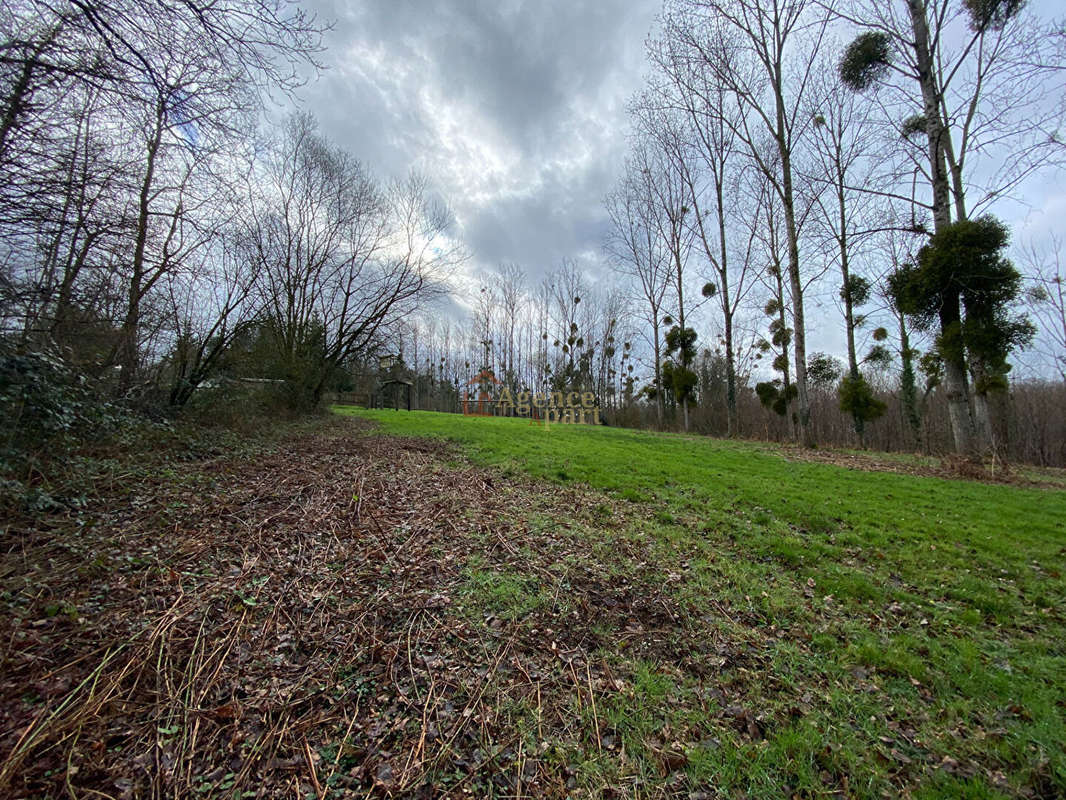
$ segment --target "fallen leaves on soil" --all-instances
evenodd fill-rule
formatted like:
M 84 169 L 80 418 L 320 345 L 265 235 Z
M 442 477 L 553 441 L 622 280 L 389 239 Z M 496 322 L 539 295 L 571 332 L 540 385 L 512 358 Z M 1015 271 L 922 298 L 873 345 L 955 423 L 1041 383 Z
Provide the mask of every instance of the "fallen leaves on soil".
M 208 462 L 194 481 L 140 481 L 72 516 L 26 520 L 9 528 L 1 573 L 5 587 L 0 664 L 0 791 L 26 797 L 92 790 L 116 797 L 212 795 L 341 797 L 372 794 L 422 796 L 494 792 L 532 796 L 565 794 L 573 772 L 546 743 L 564 730 L 581 731 L 573 713 L 622 685 L 588 655 L 600 643 L 592 623 L 609 617 L 638 650 L 662 648 L 677 611 L 668 599 L 627 581 L 611 587 L 593 578 L 577 591 L 544 566 L 570 546 L 563 523 L 537 531 L 539 584 L 528 588 L 547 605 L 537 613 L 544 626 L 517 625 L 505 612 L 480 619 L 462 610 L 468 556 L 477 551 L 498 571 L 511 561 L 529 568 L 527 513 L 531 508 L 556 519 L 603 513 L 602 498 L 507 483 L 474 468 L 445 466 L 445 444 L 361 435 L 350 422 L 295 440 L 259 460 Z M 668 746 L 662 750 L 663 769 L 677 769 L 684 756 Z M 528 715 L 523 736 L 514 714 Z

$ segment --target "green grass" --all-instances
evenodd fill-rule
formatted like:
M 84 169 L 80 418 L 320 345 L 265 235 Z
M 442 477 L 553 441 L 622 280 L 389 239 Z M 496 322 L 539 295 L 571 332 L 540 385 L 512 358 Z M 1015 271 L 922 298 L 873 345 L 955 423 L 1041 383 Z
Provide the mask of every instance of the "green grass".
M 464 609 L 472 612 L 475 616 L 488 615 L 514 621 L 521 619 L 546 602 L 536 582 L 519 575 L 491 570 L 475 555 L 469 561 L 464 571 L 464 582 L 459 597 Z
M 606 644 L 602 655 L 633 680 L 628 694 L 613 697 L 602 710 L 649 782 L 667 779 L 656 767 L 652 731 L 687 731 L 685 775 L 691 786 L 769 798 L 791 791 L 805 797 L 827 791 L 829 776 L 850 775 L 845 791 L 862 798 L 892 795 L 903 787 L 920 797 L 1060 796 L 1066 792 L 1066 492 L 871 472 L 786 460 L 764 445 L 588 426 L 536 427 L 523 420 L 344 409 L 377 422 L 386 433 L 450 438 L 473 460 L 508 480 L 526 476 L 557 485 L 607 493 L 627 517 L 580 528 L 589 559 L 621 576 L 630 568 L 611 555 L 617 542 L 639 542 L 649 553 L 641 568 L 657 576 L 686 614 L 677 636 L 743 644 L 753 655 L 708 680 L 701 670 L 634 656 Z M 488 613 L 518 618 L 545 602 L 532 575 L 493 573 L 474 558 L 467 568 L 468 596 Z M 588 787 L 611 785 L 618 777 L 616 761 L 593 748 L 580 755 Z M 760 733 L 736 724 L 720 707 L 740 704 Z M 729 700 L 707 701 L 707 692 L 722 685 Z

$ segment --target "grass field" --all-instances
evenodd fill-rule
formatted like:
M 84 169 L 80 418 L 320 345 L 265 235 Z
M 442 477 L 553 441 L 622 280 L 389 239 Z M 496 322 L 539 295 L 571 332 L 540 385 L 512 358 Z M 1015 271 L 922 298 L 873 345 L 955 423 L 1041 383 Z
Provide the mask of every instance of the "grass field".
M 519 420 L 349 409 L 243 436 L 169 434 L 148 447 L 87 450 L 70 463 L 79 480 L 51 484 L 49 510 L 13 510 L 0 523 L 0 797 L 387 798 L 723 798 L 1049 798 L 1066 796 L 1066 496 L 1061 475 L 1029 472 L 1007 486 L 901 473 L 946 471 L 927 461 L 581 426 L 540 428 Z
M 483 553 L 470 552 L 463 569 L 458 612 L 482 625 L 513 625 L 537 632 L 562 615 L 568 626 L 589 628 L 587 661 L 614 676 L 613 691 L 593 692 L 594 669 L 589 669 L 589 701 L 573 710 L 580 727 L 540 747 L 559 748 L 575 772 L 569 783 L 597 795 L 751 796 L 1061 797 L 1066 787 L 1066 492 L 858 470 L 788 459 L 769 446 L 584 426 L 535 427 L 521 420 L 342 409 L 375 422 L 385 433 L 443 438 L 459 443 L 455 457 L 483 465 L 501 486 L 535 479 L 562 490 L 603 495 L 598 515 L 561 519 L 529 513 L 525 538 L 510 542 L 521 554 L 495 563 Z M 573 605 L 568 590 L 592 583 L 603 600 L 619 587 L 659 608 L 604 616 Z M 538 537 L 567 543 L 544 552 Z

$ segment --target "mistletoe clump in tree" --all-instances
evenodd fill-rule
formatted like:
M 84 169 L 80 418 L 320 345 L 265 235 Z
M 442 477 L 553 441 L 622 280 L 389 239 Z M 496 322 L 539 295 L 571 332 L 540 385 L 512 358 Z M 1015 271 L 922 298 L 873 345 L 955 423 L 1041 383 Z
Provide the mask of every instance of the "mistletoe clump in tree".
M 847 280 L 841 287 L 840 296 L 846 307 L 849 369 L 837 389 L 841 410 L 852 418 L 853 428 L 858 438 L 860 446 L 865 446 L 865 432 L 867 423 L 877 420 L 886 412 L 887 405 L 876 397 L 870 383 L 860 370 L 863 365 L 886 365 L 893 359 L 890 351 L 881 343 L 889 337 L 885 328 L 878 328 L 871 334 L 875 342 L 861 359 L 856 356 L 855 332 L 864 325 L 867 316 L 854 313 L 854 309 L 866 304 L 870 297 L 870 282 L 857 274 L 849 274 Z
M 787 415 L 790 404 L 798 397 L 798 389 L 790 379 L 789 364 L 789 348 L 792 338 L 792 329 L 787 326 L 784 314 L 784 305 L 781 299 L 781 291 L 780 272 L 776 272 L 778 279 L 778 297 L 770 299 L 764 308 L 764 312 L 771 320 L 769 327 L 770 338 L 759 340 L 758 347 L 757 360 L 770 353 L 774 353 L 773 367 L 782 377 L 756 384 L 755 391 L 763 406 L 772 410 L 781 417 Z
M 889 278 L 890 291 L 900 311 L 912 318 L 918 330 L 931 330 L 939 322 L 939 332 L 935 341 L 936 354 L 942 362 L 968 362 L 974 383 L 977 425 L 1002 424 L 1005 419 L 1005 395 L 1010 351 L 1028 344 L 1036 332 L 1027 316 L 1013 310 L 1021 292 L 1022 277 L 1003 253 L 1010 239 L 1006 226 L 990 214 L 974 220 L 964 220 L 942 227 L 919 252 L 916 261 L 904 265 Z M 1002 442 L 1002 431 L 980 430 L 986 440 Z M 990 414 L 989 405 L 999 406 Z
M 854 376 L 848 375 L 843 378 L 837 390 L 840 402 L 840 409 L 851 416 L 861 445 L 865 447 L 865 424 L 882 417 L 887 408 L 886 403 L 876 397 L 871 386 L 863 375 Z
M 666 352 L 667 360 L 663 367 L 663 385 L 670 391 L 677 402 L 682 404 L 695 400 L 695 390 L 698 383 L 698 375 L 690 368 L 695 359 L 697 334 L 693 328 L 685 327 L 683 333 L 680 325 L 672 325 L 666 336 Z

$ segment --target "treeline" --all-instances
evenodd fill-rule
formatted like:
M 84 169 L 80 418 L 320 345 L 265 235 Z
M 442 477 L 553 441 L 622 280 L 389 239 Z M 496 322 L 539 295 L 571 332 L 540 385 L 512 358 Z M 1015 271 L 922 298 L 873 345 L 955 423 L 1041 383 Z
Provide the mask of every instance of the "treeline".
M 568 262 L 540 285 L 527 285 L 520 269 L 510 264 L 474 297 L 471 321 L 462 331 L 434 322 L 409 330 L 407 352 L 423 403 L 452 409 L 466 382 L 485 366 L 515 386 L 592 388 L 617 420 L 723 434 L 978 455 L 1062 464 L 1062 425 L 1055 420 L 1062 384 L 1033 381 L 1010 387 L 1011 360 L 1021 349 L 1035 355 L 1039 372 L 1066 380 L 1066 307 L 1058 245 L 1016 252 L 1025 274 L 1008 258 L 1009 229 L 991 212 L 1029 177 L 1061 170 L 1066 36 L 1061 24 L 1041 20 L 1022 3 L 993 0 L 917 3 L 816 2 L 805 0 L 670 0 L 664 7 L 660 34 L 647 44 L 650 77 L 631 105 L 632 149 L 619 185 L 603 200 L 612 225 L 603 252 L 612 274 Z M 808 350 L 808 333 L 838 327 L 841 359 Z
M 1041 21 L 1021 3 L 993 0 L 920 3 L 809 2 L 805 0 L 675 0 L 665 8 L 661 35 L 647 46 L 652 76 L 631 107 L 636 135 L 625 178 L 606 202 L 615 227 L 608 248 L 620 273 L 630 277 L 654 334 L 655 385 L 685 404 L 691 401 L 698 336 L 685 320 L 705 301 L 715 309 L 726 369 L 728 431 L 741 430 L 737 362 L 748 343 L 737 341 L 737 319 L 754 303 L 766 316 L 754 346 L 773 372 L 754 386 L 761 403 L 793 422 L 803 445 L 817 442 L 813 394 L 820 377 L 807 346 L 811 300 L 835 292 L 846 361 L 835 392 L 860 444 L 889 408 L 870 375 L 896 363 L 898 404 L 912 440 L 921 440 L 924 409 L 919 397 L 934 388 L 948 410 L 953 449 L 962 454 L 1006 453 L 1009 430 L 1008 375 L 1012 351 L 1031 344 L 1036 331 L 1023 301 L 1052 303 L 1048 292 L 1026 294 L 1022 275 L 1005 256 L 1010 234 L 989 208 L 1036 171 L 1059 167 L 1064 150 L 1056 134 L 1063 117 L 1064 31 Z
M 619 286 L 596 289 L 573 261 L 567 261 L 543 279 L 533 278 L 515 264 L 503 265 L 491 281 L 470 292 L 471 312 L 467 318 L 416 314 L 406 320 L 392 344 L 400 359 L 384 369 L 376 356 L 354 362 L 330 384 L 340 400 L 405 409 L 407 387 L 383 382 L 392 379 L 409 381 L 413 409 L 462 413 L 465 399 L 474 403 L 482 389 L 498 397 L 505 387 L 513 396 L 522 391 L 593 391 L 604 421 L 612 425 L 679 430 L 684 426 L 684 410 L 675 393 L 655 391 L 650 328 L 642 320 L 639 306 Z M 867 363 L 865 371 L 873 398 L 884 406 L 883 414 L 865 431 L 865 445 L 878 450 L 941 454 L 952 452 L 954 446 L 945 397 L 934 374 L 918 373 L 912 417 L 901 398 L 898 352 L 891 358 Z M 1066 382 L 1031 380 L 1013 383 L 1009 391 L 1007 440 L 1000 455 L 1011 461 L 1066 467 L 1066 419 L 1059 411 L 1066 399 Z M 736 377 L 732 385 L 737 420 L 732 436 L 786 442 L 798 440 L 797 419 L 765 405 L 758 391 L 763 370 L 757 317 L 745 317 L 736 339 L 744 343 L 735 360 Z M 691 432 L 719 436 L 730 436 L 728 370 L 720 335 L 693 356 L 689 394 L 689 425 Z M 815 352 L 808 362 L 814 437 L 824 446 L 853 447 L 859 444 L 852 416 L 841 408 L 839 386 L 848 366 L 842 359 Z M 675 350 L 665 347 L 664 374 L 670 380 Z M 487 370 L 500 385 L 485 385 L 482 376 Z M 505 416 L 514 410 L 500 407 L 493 412 Z
M 289 0 L 160 3 L 149 0 L 70 4 L 23 0 L 0 9 L 0 314 L 4 408 L 13 424 L 30 418 L 45 403 L 19 375 L 71 383 L 121 406 L 167 414 L 187 404 L 199 387 L 245 376 L 275 387 L 284 406 L 314 407 L 340 365 L 386 340 L 399 320 L 445 289 L 446 274 L 461 258 L 461 247 L 449 237 L 450 213 L 419 175 L 387 181 L 321 135 L 307 114 L 270 125 L 265 99 L 290 97 L 315 69 L 322 26 Z
M 1060 383 L 1009 385 L 1010 362 L 1020 347 L 1040 352 L 1045 374 L 1066 378 L 1066 303 L 1057 248 L 1024 251 L 1021 272 L 1006 256 L 1010 232 L 989 212 L 1028 178 L 1060 167 L 1066 34 L 1014 0 L 867 3 L 863 0 L 669 0 L 648 47 L 649 79 L 631 104 L 632 147 L 618 183 L 603 200 L 609 227 L 600 258 L 566 261 L 543 279 L 511 263 L 462 292 L 464 253 L 445 205 L 419 174 L 388 181 L 322 136 L 307 114 L 270 124 L 265 99 L 292 97 L 317 65 L 322 24 L 287 0 L 73 3 L 20 0 L 0 7 L 0 402 L 8 427 L 5 448 L 96 423 L 120 407 L 165 417 L 201 398 L 224 399 L 227 386 L 253 386 L 281 407 L 305 411 L 335 390 L 380 400 L 383 378 L 409 379 L 417 407 L 454 410 L 485 367 L 511 389 L 593 391 L 611 423 L 827 443 L 996 455 L 1061 464 Z M 808 351 L 808 332 L 839 327 L 842 359 Z M 384 368 L 378 356 L 402 354 L 401 366 Z

